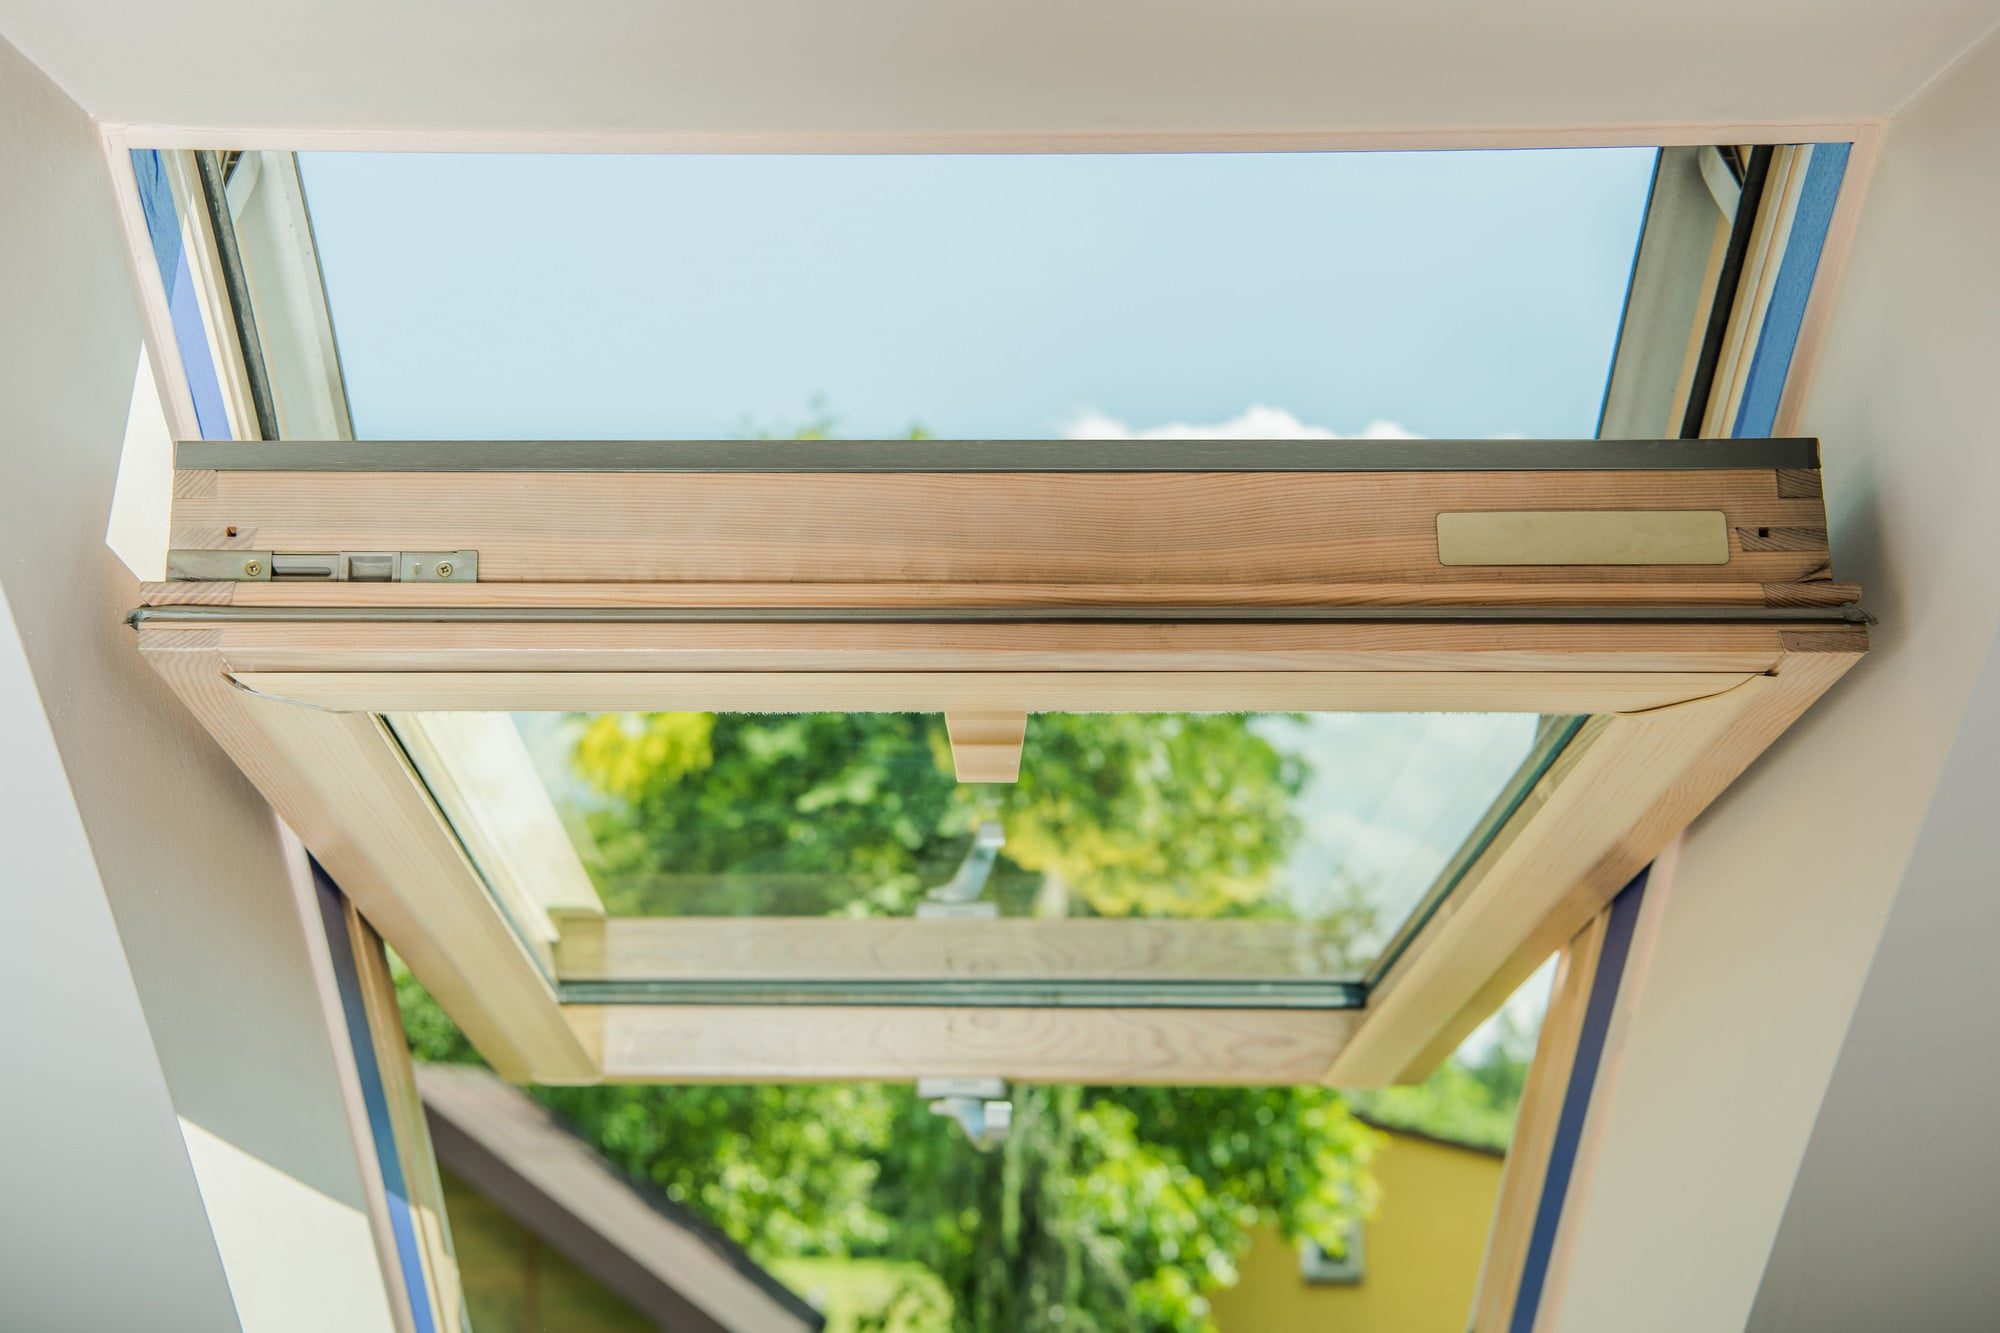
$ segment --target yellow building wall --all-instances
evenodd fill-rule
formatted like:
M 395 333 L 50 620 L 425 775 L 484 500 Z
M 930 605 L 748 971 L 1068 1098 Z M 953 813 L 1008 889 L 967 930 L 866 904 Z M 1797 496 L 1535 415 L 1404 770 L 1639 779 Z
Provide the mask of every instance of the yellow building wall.
M 1465 1333 L 1503 1166 L 1500 1157 L 1389 1131 L 1371 1166 L 1380 1189 L 1379 1208 L 1363 1229 L 1364 1274 L 1358 1285 L 1310 1285 L 1301 1278 L 1297 1251 L 1274 1229 L 1260 1229 L 1242 1260 L 1238 1285 L 1213 1297 L 1214 1316 L 1224 1333 Z

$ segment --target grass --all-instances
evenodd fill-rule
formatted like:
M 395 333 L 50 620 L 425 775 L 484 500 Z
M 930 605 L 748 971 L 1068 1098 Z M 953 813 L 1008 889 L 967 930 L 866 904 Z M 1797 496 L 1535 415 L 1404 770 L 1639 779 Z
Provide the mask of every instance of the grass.
M 876 1259 L 794 1258 L 774 1260 L 766 1267 L 827 1316 L 826 1333 L 950 1333 L 952 1301 L 942 1282 L 927 1268 L 912 1262 Z

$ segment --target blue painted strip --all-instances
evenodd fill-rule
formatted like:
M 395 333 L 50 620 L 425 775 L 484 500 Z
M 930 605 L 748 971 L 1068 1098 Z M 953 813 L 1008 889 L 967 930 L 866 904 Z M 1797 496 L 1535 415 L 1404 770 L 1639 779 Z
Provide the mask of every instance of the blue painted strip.
M 436 1333 L 426 1275 L 382 1076 L 373 1044 L 358 969 L 344 913 L 345 897 L 315 860 L 313 871 L 322 919 L 331 955 L 344 1017 L 359 1075 L 371 1132 L 386 1193 L 391 1226 L 406 1289 L 419 1333 Z
M 189 261 L 183 246 L 178 215 L 162 157 L 157 150 L 132 150 L 131 157 L 142 210 L 166 297 L 173 331 L 202 438 L 210 440 L 227 440 L 233 438 L 215 365 L 194 290 Z
M 1770 303 L 1762 326 L 1733 432 L 1736 437 L 1763 437 L 1771 434 L 1786 381 L 1852 147 L 1848 143 L 1813 144 L 1805 178 Z
M 154 150 L 133 150 L 130 154 L 142 210 L 163 286 L 170 293 L 174 285 L 174 275 L 180 264 L 182 241 L 171 189 L 160 154 Z
M 1538 1205 L 1510 1326 L 1510 1333 L 1532 1333 L 1586 1117 L 1651 867 L 1646 867 L 1620 892 L 1609 908 L 1609 920 L 1592 987 Z

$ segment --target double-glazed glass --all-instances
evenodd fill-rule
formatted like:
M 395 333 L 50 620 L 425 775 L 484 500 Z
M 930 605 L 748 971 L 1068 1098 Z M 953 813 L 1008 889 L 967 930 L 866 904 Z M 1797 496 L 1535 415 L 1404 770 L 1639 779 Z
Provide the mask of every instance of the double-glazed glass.
M 1377 436 L 1579 438 L 1594 434 L 1657 154 L 1648 148 L 1455 152 L 866 155 L 301 154 L 300 166 L 357 438 L 380 440 L 870 438 L 986 439 Z
M 1054 971 L 1067 983 L 1341 983 L 1348 998 L 1451 887 L 1573 732 L 1577 719 L 1526 714 L 1314 713 L 1046 713 L 1028 717 L 1017 782 L 958 782 L 944 717 L 917 713 L 651 713 L 425 714 L 391 719 L 446 809 L 461 824 L 507 824 L 502 844 L 540 826 L 574 858 L 562 910 L 644 919 L 663 971 L 724 981 L 729 968 L 699 955 L 713 948 L 766 982 L 964 983 L 959 993 Z M 494 879 L 495 839 L 470 836 L 465 843 Z M 617 969 L 627 981 L 645 970 L 643 949 Z M 746 925 L 746 918 L 793 923 L 783 931 Z

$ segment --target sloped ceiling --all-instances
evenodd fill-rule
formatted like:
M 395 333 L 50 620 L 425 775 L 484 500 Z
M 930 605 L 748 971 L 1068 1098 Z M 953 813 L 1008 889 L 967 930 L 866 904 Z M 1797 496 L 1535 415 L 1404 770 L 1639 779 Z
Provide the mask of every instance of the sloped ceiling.
M 998 132 L 1375 129 L 1856 120 L 1888 115 L 2000 18 L 1993 0 L 1509 0 L 1204 0 L 1018 0 L 980 4 L 909 0 L 489 0 L 335 0 L 0 0 L 0 30 L 99 119 L 139 123 L 329 131 L 413 128 L 457 132 Z

